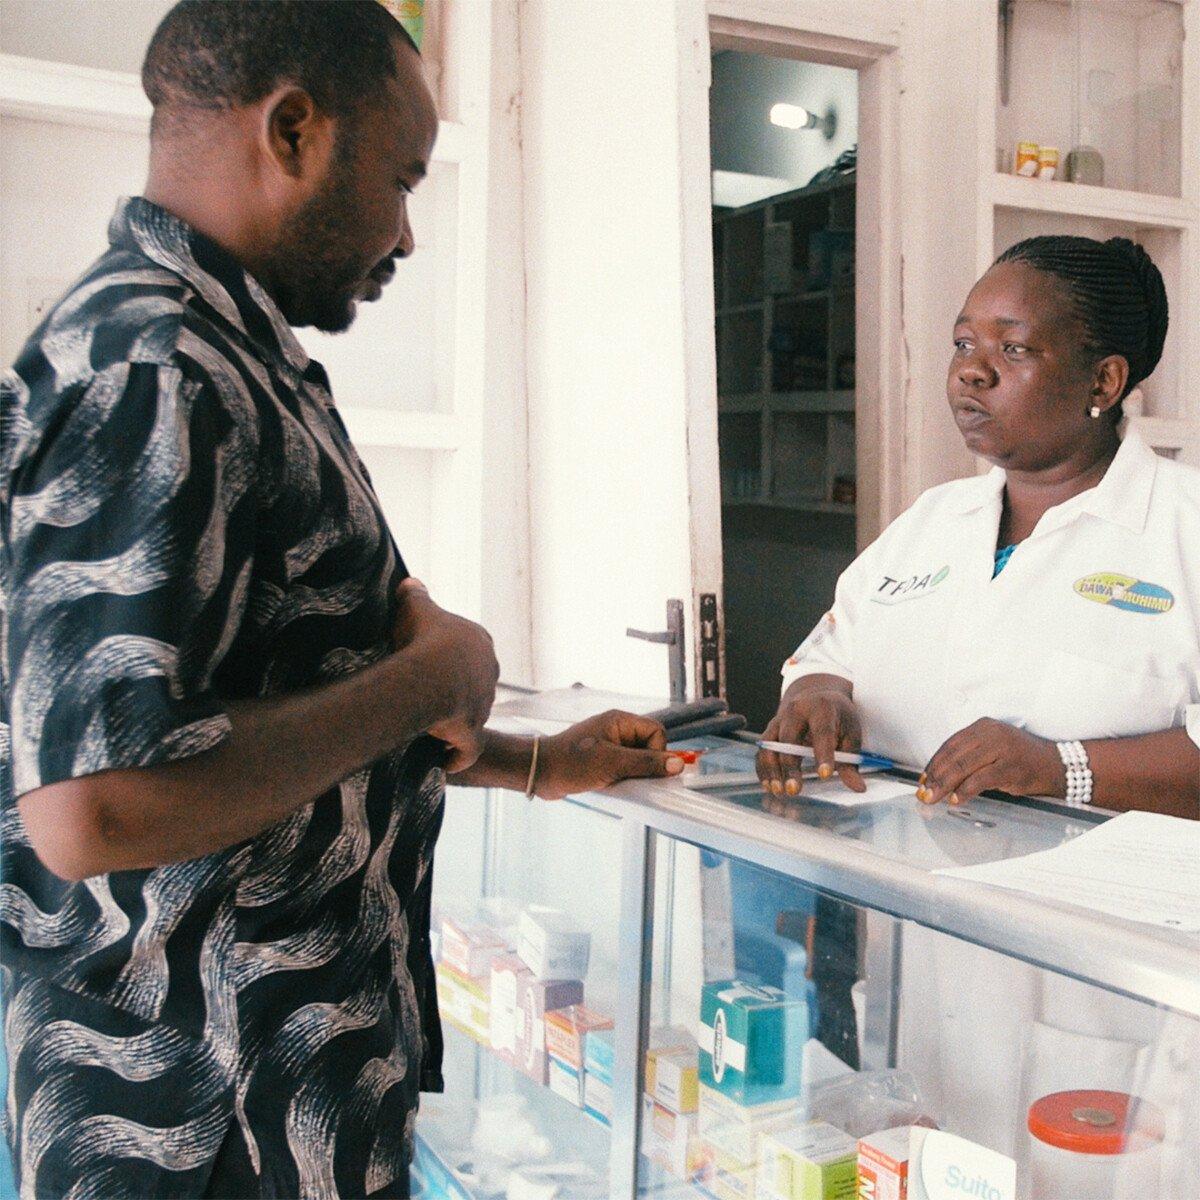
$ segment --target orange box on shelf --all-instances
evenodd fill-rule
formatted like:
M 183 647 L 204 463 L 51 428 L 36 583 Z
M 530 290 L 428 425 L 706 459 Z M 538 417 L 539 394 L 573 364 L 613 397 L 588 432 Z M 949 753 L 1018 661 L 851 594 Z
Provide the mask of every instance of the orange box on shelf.
M 585 1041 L 588 1032 L 613 1028 L 612 1020 L 589 1009 L 582 1004 L 575 1004 L 567 1007 L 547 1012 L 545 1016 L 545 1036 L 547 1052 L 579 1070 L 583 1070 Z

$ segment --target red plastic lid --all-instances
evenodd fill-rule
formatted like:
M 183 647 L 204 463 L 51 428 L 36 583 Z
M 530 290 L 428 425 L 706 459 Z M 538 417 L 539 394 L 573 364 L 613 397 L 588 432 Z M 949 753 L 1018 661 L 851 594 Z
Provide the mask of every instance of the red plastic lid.
M 1161 1111 L 1154 1105 L 1125 1093 L 1101 1090 L 1072 1090 L 1050 1094 L 1035 1101 L 1028 1111 L 1027 1125 L 1029 1132 L 1040 1141 L 1065 1150 L 1098 1155 L 1113 1155 L 1145 1149 L 1163 1139 L 1163 1119 Z

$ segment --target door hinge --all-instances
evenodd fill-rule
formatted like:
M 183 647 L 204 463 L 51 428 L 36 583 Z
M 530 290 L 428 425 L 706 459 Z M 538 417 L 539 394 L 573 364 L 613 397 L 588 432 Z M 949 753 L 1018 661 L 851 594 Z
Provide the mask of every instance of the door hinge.
M 720 629 L 716 593 L 701 593 L 699 597 L 699 690 L 701 698 L 722 696 L 722 684 L 720 666 Z

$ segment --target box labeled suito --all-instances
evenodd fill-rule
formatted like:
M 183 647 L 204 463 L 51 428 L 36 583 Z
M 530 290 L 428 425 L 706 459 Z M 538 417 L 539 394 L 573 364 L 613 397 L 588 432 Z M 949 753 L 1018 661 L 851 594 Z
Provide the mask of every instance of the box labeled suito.
M 590 1032 L 611 1029 L 613 1024 L 612 1020 L 578 1003 L 546 1012 L 545 1021 L 546 1050 L 577 1070 L 583 1071 L 586 1037 Z
M 759 1149 L 758 1183 L 760 1194 L 770 1193 L 782 1200 L 853 1200 L 856 1195 L 858 1145 L 856 1140 L 841 1130 L 822 1122 L 812 1122 L 790 1129 L 760 1134 Z
M 580 1003 L 583 997 L 583 984 L 579 980 L 545 981 L 534 979 L 530 972 L 518 976 L 518 1002 L 516 1018 L 516 1066 L 525 1074 L 544 1087 L 548 1081 L 545 1018 L 548 1011 Z
M 523 910 L 519 919 L 517 953 L 538 979 L 582 979 L 586 977 L 590 953 L 590 934 L 565 912 L 545 906 L 531 905 Z
M 735 980 L 705 984 L 702 994 L 699 1081 L 743 1104 L 752 1105 L 797 1097 L 801 1091 L 803 1047 L 809 1036 L 807 998 L 790 996 L 779 989 Z

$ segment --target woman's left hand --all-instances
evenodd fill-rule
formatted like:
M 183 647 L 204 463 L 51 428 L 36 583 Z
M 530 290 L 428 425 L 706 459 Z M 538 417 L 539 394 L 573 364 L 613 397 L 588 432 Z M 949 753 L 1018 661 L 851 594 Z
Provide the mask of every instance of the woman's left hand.
M 541 799 L 553 800 L 602 788 L 626 779 L 665 777 L 680 774 L 684 762 L 668 750 L 665 732 L 660 723 L 648 718 L 614 710 L 581 721 L 560 733 L 542 739 L 534 790 Z
M 1055 743 L 994 719 L 983 717 L 949 738 L 932 757 L 921 778 L 917 796 L 923 803 L 934 804 L 946 799 L 952 804 L 963 804 L 989 788 L 1013 794 L 1061 797 L 1065 795 L 1065 772 Z

